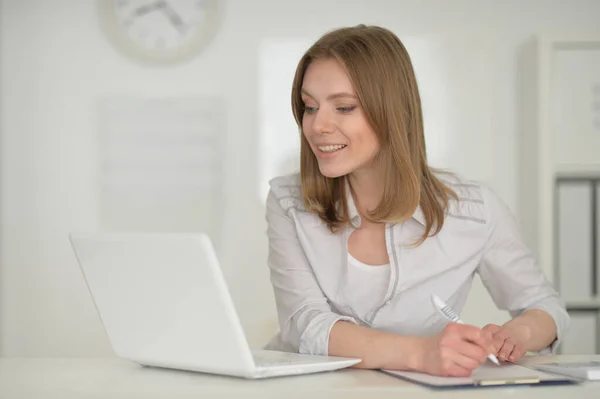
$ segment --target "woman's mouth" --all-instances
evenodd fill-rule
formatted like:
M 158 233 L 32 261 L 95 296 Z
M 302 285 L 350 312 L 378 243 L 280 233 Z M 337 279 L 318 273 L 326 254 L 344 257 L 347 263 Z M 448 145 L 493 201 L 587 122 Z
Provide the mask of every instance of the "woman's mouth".
M 334 145 L 318 145 L 317 148 L 320 152 L 327 153 L 333 153 L 338 151 L 346 147 L 346 145 L 342 144 L 338 144 Z
M 326 159 L 335 157 L 345 149 L 348 146 L 344 144 L 329 144 L 325 145 L 315 145 L 316 149 L 315 154 L 319 159 Z

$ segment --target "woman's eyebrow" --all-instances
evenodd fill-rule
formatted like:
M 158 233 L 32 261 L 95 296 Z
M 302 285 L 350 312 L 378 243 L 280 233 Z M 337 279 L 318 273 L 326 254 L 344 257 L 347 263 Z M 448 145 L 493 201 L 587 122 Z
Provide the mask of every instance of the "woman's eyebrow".
M 327 100 L 331 100 L 341 98 L 348 98 L 357 99 L 356 95 L 346 92 L 337 92 L 339 93 L 334 93 L 328 96 L 327 95 Z M 301 93 L 309 97 L 314 98 L 309 92 L 304 89 L 301 89 Z

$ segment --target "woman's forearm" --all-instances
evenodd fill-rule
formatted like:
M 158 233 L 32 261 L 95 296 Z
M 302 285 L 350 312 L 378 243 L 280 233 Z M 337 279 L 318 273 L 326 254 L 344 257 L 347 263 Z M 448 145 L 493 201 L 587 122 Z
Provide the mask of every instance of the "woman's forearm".
M 362 359 L 362 363 L 356 364 L 356 368 L 376 369 L 421 370 L 422 355 L 420 349 L 424 338 L 409 336 L 405 336 L 381 331 L 339 320 L 332 328 L 330 333 L 328 354 L 332 356 L 353 357 Z
M 549 346 L 557 338 L 557 327 L 552 317 L 545 311 L 534 309 L 525 312 L 519 316 L 511 320 L 504 325 L 507 328 L 514 331 L 523 341 L 526 351 L 530 351 L 537 352 Z

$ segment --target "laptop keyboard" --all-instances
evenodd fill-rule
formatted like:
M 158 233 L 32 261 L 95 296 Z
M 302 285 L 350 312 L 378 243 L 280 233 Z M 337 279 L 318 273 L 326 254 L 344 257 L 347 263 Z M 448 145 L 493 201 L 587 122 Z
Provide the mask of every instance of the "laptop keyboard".
M 321 363 L 332 360 L 322 357 L 283 352 L 260 350 L 262 351 L 253 351 L 252 353 L 255 365 L 261 367 L 274 366 Z

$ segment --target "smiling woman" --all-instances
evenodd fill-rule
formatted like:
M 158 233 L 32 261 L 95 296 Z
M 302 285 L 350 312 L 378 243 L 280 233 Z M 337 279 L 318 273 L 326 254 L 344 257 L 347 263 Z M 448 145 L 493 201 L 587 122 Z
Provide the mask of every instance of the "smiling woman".
M 310 209 L 317 212 L 332 230 L 349 221 L 347 212 L 336 210 L 338 199 L 345 203 L 345 179 L 332 180 L 339 186 L 339 194 L 334 191 L 331 197 L 323 187 L 324 180 L 348 175 L 348 183 L 355 193 L 360 186 L 369 196 L 360 195 L 365 212 L 362 216 L 374 222 L 399 221 L 411 215 L 420 201 L 427 224 L 422 240 L 433 230 L 436 234 L 443 225 L 443 210 L 452 191 L 441 183 L 428 166 L 426 160 L 422 111 L 416 78 L 407 50 L 397 37 L 384 34 L 382 28 L 372 28 L 359 33 L 350 29 L 341 29 L 323 37 L 302 58 L 297 69 L 292 90 L 292 106 L 295 118 L 303 133 L 301 151 L 303 194 Z M 351 31 L 357 38 L 351 42 L 343 39 Z M 425 187 L 421 187 L 421 174 L 426 181 Z M 370 188 L 358 182 L 369 182 Z
M 359 105 L 359 101 L 343 67 L 340 63 L 333 59 L 315 60 L 306 70 L 301 91 L 301 98 L 304 104 L 304 114 L 302 118 L 302 128 L 307 142 L 318 159 L 319 170 L 324 176 L 333 178 L 345 175 L 355 170 L 368 165 L 378 152 L 379 146 L 376 134 L 370 126 L 363 110 Z
M 439 375 L 467 376 L 493 353 L 501 360 L 515 362 L 527 351 L 554 350 L 570 322 L 563 305 L 522 240 L 518 226 L 504 203 L 485 185 L 433 169 L 427 161 L 420 96 L 410 57 L 402 42 L 390 31 L 380 27 L 362 25 L 330 31 L 314 43 L 299 60 L 292 86 L 292 110 L 301 134 L 301 174 L 272 178 L 267 203 L 269 263 L 281 330 L 270 348 L 305 353 L 362 358 L 359 367 L 410 370 Z M 510 311 L 513 319 L 501 326 L 489 324 L 483 328 L 455 323 L 446 325 L 431 306 L 430 295 L 435 294 L 460 313 L 477 272 L 499 308 Z

